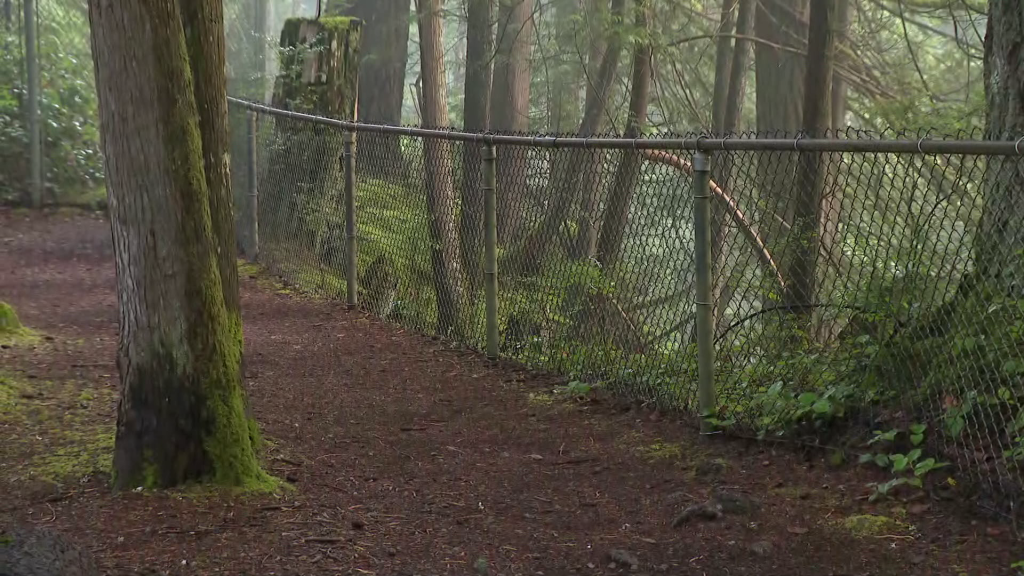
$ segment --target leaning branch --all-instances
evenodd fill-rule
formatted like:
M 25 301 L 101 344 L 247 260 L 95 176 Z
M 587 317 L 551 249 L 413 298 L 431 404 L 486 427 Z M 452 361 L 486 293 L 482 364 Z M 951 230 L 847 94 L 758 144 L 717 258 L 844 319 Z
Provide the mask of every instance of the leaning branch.
M 754 250 L 762 264 L 772 272 L 781 289 L 786 288 L 786 282 L 779 267 L 764 241 L 748 220 L 734 200 L 715 182 L 711 180 L 710 187 L 714 197 L 723 204 L 732 221 L 736 224 L 744 237 Z M 682 158 L 660 150 L 641 150 L 641 154 L 650 161 L 670 166 L 692 176 L 693 168 L 691 163 Z

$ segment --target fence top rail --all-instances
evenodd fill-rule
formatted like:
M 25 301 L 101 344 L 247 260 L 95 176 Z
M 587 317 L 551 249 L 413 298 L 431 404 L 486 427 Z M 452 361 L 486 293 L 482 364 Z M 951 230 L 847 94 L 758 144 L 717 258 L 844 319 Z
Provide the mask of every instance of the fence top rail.
M 950 154 L 994 156 L 1024 156 L 1024 136 L 1014 140 L 944 139 L 851 139 L 829 138 L 771 138 L 751 137 L 723 138 L 701 136 L 680 138 L 639 138 L 532 136 L 497 134 L 352 122 L 281 109 L 229 96 L 228 103 L 257 113 L 333 127 L 347 131 L 433 138 L 479 144 L 532 146 L 546 148 L 625 149 L 648 150 L 673 150 L 698 151 L 712 153 L 718 151 L 767 151 Z

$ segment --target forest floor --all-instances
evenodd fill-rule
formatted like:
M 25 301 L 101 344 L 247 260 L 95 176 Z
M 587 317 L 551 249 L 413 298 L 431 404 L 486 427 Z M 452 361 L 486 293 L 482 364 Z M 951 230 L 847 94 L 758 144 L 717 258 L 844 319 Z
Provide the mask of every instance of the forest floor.
M 701 439 L 683 419 L 600 397 L 570 399 L 551 393 L 561 380 L 480 357 L 332 303 L 303 298 L 260 275 L 242 274 L 248 386 L 255 414 L 269 442 L 265 466 L 295 488 L 276 495 L 242 496 L 197 489 L 111 493 L 108 485 L 118 382 L 116 365 L 117 321 L 114 269 L 107 222 L 99 215 L 65 212 L 31 215 L 0 211 L 0 299 L 15 306 L 23 322 L 43 336 L 2 346 L 0 358 L 0 527 L 11 522 L 45 525 L 62 532 L 93 553 L 108 574 L 358 574 L 387 576 L 482 573 L 481 558 L 489 574 L 856 575 L 1009 575 L 1024 553 L 1013 527 L 976 515 L 963 503 L 926 498 L 869 503 L 867 482 L 887 479 L 878 469 L 828 463 L 824 455 L 803 453 L 790 446 L 716 437 Z M 672 525 L 683 509 L 707 500 L 715 489 L 729 496 L 724 516 Z

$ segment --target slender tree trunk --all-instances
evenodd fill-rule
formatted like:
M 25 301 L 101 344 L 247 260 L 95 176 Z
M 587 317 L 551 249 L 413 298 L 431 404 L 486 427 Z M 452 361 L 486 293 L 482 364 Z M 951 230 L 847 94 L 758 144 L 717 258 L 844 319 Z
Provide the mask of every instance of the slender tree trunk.
M 601 171 L 606 153 L 604 150 L 592 150 L 580 155 L 587 169 L 581 171 L 578 186 L 580 193 L 580 205 L 578 219 L 578 227 L 572 255 L 579 260 L 591 259 L 596 254 L 599 228 Z M 602 99 L 606 110 L 615 90 L 614 83 L 606 88 L 599 82 L 601 65 L 604 60 L 605 51 L 609 44 L 609 36 L 615 34 L 624 21 L 625 4 L 613 3 L 610 13 L 605 0 L 594 2 L 591 8 L 591 35 L 592 41 L 588 62 L 588 80 L 585 100 L 589 102 L 598 98 Z M 603 111 L 593 129 L 595 135 L 606 127 L 606 115 Z
M 464 126 L 467 131 L 479 132 L 489 129 L 489 106 L 492 78 L 492 56 L 494 41 L 492 20 L 493 0 L 467 0 L 467 13 L 468 19 L 467 34 L 466 75 L 464 99 Z M 483 211 L 482 171 L 480 147 L 474 144 L 462 144 L 462 210 L 460 216 L 460 232 L 461 248 L 469 296 L 476 294 L 483 282 L 482 261 L 484 216 Z
M 717 134 L 722 134 L 724 130 L 731 67 L 732 63 L 732 41 L 730 37 L 734 32 L 737 0 L 722 0 L 721 7 L 721 14 L 716 45 L 716 66 L 712 105 L 712 131 Z
M 846 116 L 847 112 L 847 94 L 848 88 L 846 82 L 840 74 L 833 74 L 831 102 L 831 117 L 830 126 L 836 130 L 840 130 L 847 126 Z M 836 13 L 836 45 L 848 42 L 848 35 L 851 22 L 850 17 L 850 0 L 837 0 Z
M 452 154 L 450 142 L 428 137 L 424 142 L 424 165 L 427 184 L 427 198 L 430 217 L 430 232 L 433 243 L 432 256 L 438 317 L 438 329 L 441 334 L 454 337 L 459 335 L 461 314 L 461 297 L 459 285 L 461 276 L 459 248 L 456 236 L 456 201 L 452 169 Z M 447 103 L 447 80 L 444 67 L 442 33 L 442 0 L 416 0 L 420 41 L 423 125 L 444 128 L 449 122 Z
M 622 240 L 629 220 L 629 208 L 637 182 L 641 165 L 641 156 L 634 150 L 624 150 L 618 167 L 601 227 L 596 257 L 604 269 L 613 269 L 619 260 L 622 246 Z M 647 41 L 638 41 L 634 49 L 632 80 L 628 119 L 625 134 L 626 138 L 639 138 L 646 123 L 651 81 L 652 55 L 652 45 Z M 650 0 L 638 0 L 636 8 L 636 29 L 643 31 L 647 30 L 649 23 Z
M 816 262 L 821 248 L 820 241 L 821 205 L 826 172 L 821 153 L 802 153 L 799 158 L 798 186 L 793 215 L 791 237 L 794 245 L 791 256 L 784 264 L 787 283 L 783 295 L 783 303 L 794 316 L 806 324 L 814 312 L 811 306 L 817 295 L 817 279 Z M 836 0 L 817 0 L 811 3 L 806 78 L 804 85 L 804 130 L 808 137 L 821 137 L 830 120 L 829 109 L 835 41 L 833 30 Z
M 586 16 L 581 9 L 581 0 L 558 0 L 554 5 L 554 25 L 556 29 L 555 37 L 560 53 L 551 75 L 551 92 L 548 104 L 549 108 L 548 130 L 552 133 L 559 134 L 569 132 L 579 126 L 580 112 L 580 87 L 584 77 L 584 68 L 587 64 L 584 53 L 580 48 L 580 42 L 587 42 L 587 35 L 581 33 L 581 27 L 576 25 L 577 20 Z
M 363 22 L 360 52 L 358 115 L 360 121 L 394 125 L 401 124 L 406 72 L 408 59 L 410 0 L 356 0 L 343 11 L 344 15 L 360 18 Z M 398 136 L 369 133 L 362 133 L 359 142 L 360 153 L 356 156 L 359 172 L 365 172 L 371 167 L 385 167 L 389 172 L 405 168 L 400 149 L 400 140 Z M 324 13 L 329 16 L 342 11 L 344 4 L 335 0 Z
M 496 36 L 496 49 L 493 82 L 490 106 L 490 129 L 502 132 L 526 132 L 529 128 L 530 73 L 533 35 L 533 0 L 499 0 Z M 497 157 L 497 172 L 498 188 L 502 191 L 498 196 L 498 240 L 505 243 L 521 225 L 526 189 L 526 159 L 523 148 L 506 148 L 506 152 Z
M 561 165 L 567 168 L 553 174 L 551 180 L 551 193 L 554 199 L 549 207 L 541 224 L 527 235 L 515 259 L 519 273 L 534 274 L 540 270 L 552 244 L 557 241 L 559 229 L 569 214 L 570 208 L 579 191 L 578 186 L 586 173 L 599 169 L 590 150 L 570 149 L 559 152 L 569 157 L 566 162 L 555 162 L 556 166 Z M 596 79 L 596 87 L 593 93 L 588 93 L 583 119 L 577 134 L 582 137 L 594 136 L 603 118 L 607 103 L 607 97 L 611 89 L 618 66 L 621 50 L 621 40 L 619 35 L 613 34 L 609 42 Z M 612 13 L 621 21 L 625 8 L 625 0 L 613 0 Z
M 750 54 L 749 41 L 742 38 L 752 33 L 756 0 L 739 0 L 736 28 L 737 37 L 732 54 L 722 130 L 726 134 L 738 132 L 745 100 L 747 70 Z M 725 239 L 729 228 L 729 216 L 719 202 L 712 205 L 713 211 L 713 223 L 712 250 L 715 260 L 715 267 L 713 293 L 716 305 L 714 310 L 715 324 L 719 329 L 724 329 L 723 323 L 734 292 L 729 282 L 731 270 L 727 268 L 729 252 Z M 731 188 L 734 155 L 726 153 L 718 155 L 718 171 L 712 175 L 721 187 L 728 192 Z
M 271 481 L 258 465 L 254 440 L 255 424 L 245 416 L 246 401 L 240 373 L 241 323 L 226 300 L 234 300 L 221 277 L 221 214 L 211 214 L 212 198 L 208 177 L 231 209 L 226 167 L 204 176 L 206 157 L 216 165 L 227 163 L 226 114 L 217 103 L 225 100 L 222 7 L 218 0 L 197 4 L 172 0 L 90 0 L 89 11 L 117 279 L 120 318 L 118 365 L 122 383 L 114 453 L 115 487 L 172 486 L 191 480 L 209 480 L 221 484 L 257 486 Z

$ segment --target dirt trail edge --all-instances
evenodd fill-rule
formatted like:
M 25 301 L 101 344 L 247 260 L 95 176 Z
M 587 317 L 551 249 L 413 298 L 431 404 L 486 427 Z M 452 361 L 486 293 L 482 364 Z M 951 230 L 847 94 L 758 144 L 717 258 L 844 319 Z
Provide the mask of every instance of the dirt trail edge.
M 496 575 L 627 574 L 718 575 L 1009 575 L 1022 547 L 1011 527 L 969 515 L 938 497 L 868 503 L 866 482 L 887 479 L 879 471 L 853 466 L 837 467 L 782 446 L 723 439 L 702 440 L 675 418 L 597 398 L 581 402 L 551 393 L 558 379 L 502 365 L 328 302 L 305 299 L 264 278 L 242 273 L 248 385 L 254 411 L 269 442 L 266 467 L 294 487 L 277 495 L 243 497 L 197 489 L 111 494 L 108 482 L 118 384 L 116 368 L 117 319 L 113 262 L 107 222 L 101 216 L 62 212 L 32 215 L 0 211 L 0 300 L 11 304 L 36 337 L 0 347 L 0 527 L 13 522 L 46 525 L 93 552 L 108 574 L 397 575 L 482 574 Z

